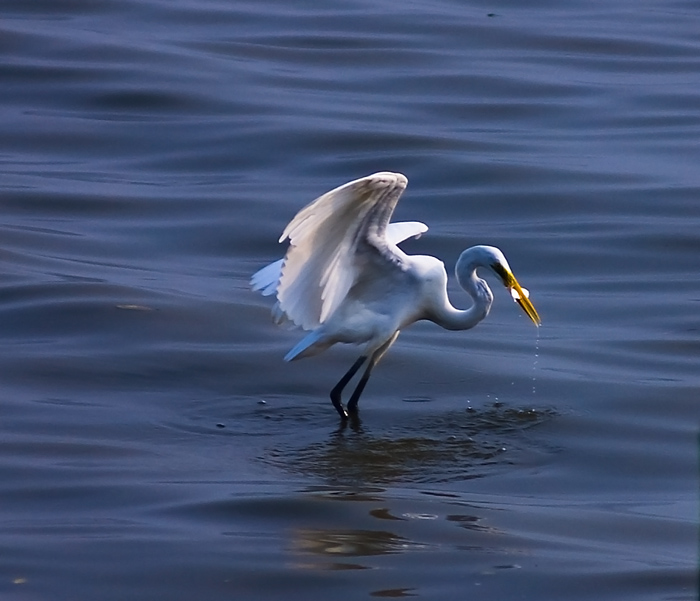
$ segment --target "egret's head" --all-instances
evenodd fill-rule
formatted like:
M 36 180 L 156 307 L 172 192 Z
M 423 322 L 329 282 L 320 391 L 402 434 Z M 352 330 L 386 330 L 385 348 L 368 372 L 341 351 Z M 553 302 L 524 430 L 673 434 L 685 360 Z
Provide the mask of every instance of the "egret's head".
M 540 318 L 533 304 L 529 299 L 529 294 L 528 290 L 521 287 L 511 270 L 505 257 L 501 251 L 493 247 L 487 247 L 491 253 L 491 259 L 489 266 L 493 271 L 501 280 L 510 293 L 513 298 L 520 306 L 536 326 L 540 326 L 541 322 Z
M 521 287 L 513 274 L 505 257 L 499 249 L 491 246 L 478 245 L 470 248 L 463 252 L 458 262 L 456 271 L 458 278 L 470 273 L 473 275 L 475 270 L 480 267 L 488 267 L 496 274 L 510 292 L 512 297 L 516 301 L 535 324 L 539 326 L 541 321 L 537 312 L 529 298 L 529 294 L 527 290 Z

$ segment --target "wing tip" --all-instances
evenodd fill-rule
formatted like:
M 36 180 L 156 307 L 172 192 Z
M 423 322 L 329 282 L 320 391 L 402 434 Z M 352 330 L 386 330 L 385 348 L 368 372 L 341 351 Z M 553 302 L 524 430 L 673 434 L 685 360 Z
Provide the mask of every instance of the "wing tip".
M 389 180 L 396 185 L 405 188 L 408 183 L 408 178 L 403 174 L 398 172 L 380 171 L 360 179 L 375 181 L 376 182 L 381 182 Z
M 249 284 L 252 290 L 256 292 L 260 292 L 263 296 L 269 296 L 277 292 L 279 284 L 283 262 L 283 258 L 261 268 L 250 277 Z

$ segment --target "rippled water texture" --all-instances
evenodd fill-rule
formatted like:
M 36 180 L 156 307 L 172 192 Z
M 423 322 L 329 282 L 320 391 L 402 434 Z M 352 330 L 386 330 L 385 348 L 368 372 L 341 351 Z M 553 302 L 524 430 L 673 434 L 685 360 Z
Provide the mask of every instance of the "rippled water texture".
M 0 595 L 7 599 L 247 599 L 416 597 L 434 599 L 688 599 L 697 598 L 700 184 L 700 20 L 697 3 L 678 1 L 547 2 L 246 1 L 9 1 L 0 7 L 0 414 Z M 347 348 L 289 365 L 281 359 L 300 336 L 270 323 L 270 302 L 247 289 L 249 275 L 284 252 L 275 241 L 296 210 L 326 190 L 378 170 L 403 171 L 411 180 L 395 218 L 425 221 L 431 230 L 405 250 L 442 257 L 451 273 L 460 250 L 478 242 L 500 246 L 544 319 L 538 332 L 499 286 L 489 320 L 469 332 L 450 333 L 422 323 L 405 332 L 373 375 L 361 403 L 361 421 L 342 429 L 326 394 L 357 355 Z M 449 284 L 456 305 L 468 304 L 458 287 Z

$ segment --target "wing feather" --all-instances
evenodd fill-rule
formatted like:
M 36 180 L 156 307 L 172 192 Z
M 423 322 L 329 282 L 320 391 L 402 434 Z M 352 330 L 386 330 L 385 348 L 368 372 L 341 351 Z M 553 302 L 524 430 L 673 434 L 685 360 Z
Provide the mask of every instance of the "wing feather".
M 386 238 L 389 243 L 397 245 L 411 237 L 418 238 L 429 229 L 426 224 L 419 222 L 397 222 L 388 224 L 386 231 Z
M 283 258 L 264 267 L 255 273 L 251 278 L 250 283 L 251 287 L 254 291 L 258 291 L 264 296 L 268 296 L 276 293 L 279 283 L 283 262 Z
M 397 263 L 401 258 L 387 253 L 396 253 L 395 241 L 387 238 L 387 225 L 400 196 L 407 185 L 407 179 L 399 173 L 381 172 L 345 184 L 319 197 L 300 211 L 283 231 L 280 242 L 289 239 L 290 245 L 283 261 L 277 292 L 279 307 L 289 320 L 305 329 L 313 329 L 325 321 L 342 302 L 358 276 L 356 254 L 359 244 L 369 244 L 392 262 Z M 426 231 L 416 225 L 395 234 L 402 239 Z
M 284 257 L 262 268 L 251 277 L 250 283 L 252 290 L 260 292 L 264 296 L 276 294 L 279 283 L 281 277 Z M 386 238 L 388 243 L 397 245 L 411 237 L 418 238 L 420 235 L 428 230 L 428 226 L 420 222 L 397 222 L 388 224 L 386 228 Z M 329 266 L 324 275 L 323 286 L 327 283 L 328 279 L 332 272 L 332 268 Z

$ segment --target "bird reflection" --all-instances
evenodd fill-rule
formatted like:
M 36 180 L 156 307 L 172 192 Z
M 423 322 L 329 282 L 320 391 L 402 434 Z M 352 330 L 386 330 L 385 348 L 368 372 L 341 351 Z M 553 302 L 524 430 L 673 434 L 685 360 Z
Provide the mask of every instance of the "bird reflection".
M 371 485 L 381 485 L 399 482 L 439 482 L 483 477 L 518 461 L 518 455 L 526 444 L 533 444 L 522 436 L 523 431 L 549 419 L 554 413 L 549 410 L 508 408 L 498 403 L 483 410 L 458 411 L 428 418 L 422 423 L 413 420 L 409 426 L 394 425 L 377 433 L 364 429 L 359 417 L 345 421 L 327 439 L 296 447 L 296 438 L 285 448 L 278 447 L 270 451 L 266 460 L 288 471 L 320 477 L 326 484 L 352 487 L 355 491 Z
M 391 554 L 405 551 L 409 547 L 424 546 L 387 531 L 371 530 L 356 530 L 300 529 L 295 532 L 295 546 L 298 551 L 323 555 L 331 555 L 339 557 L 362 557 Z
M 294 564 L 296 568 L 319 570 L 351 570 L 370 569 L 370 566 L 360 562 L 360 558 L 401 553 L 416 549 L 424 549 L 430 545 L 412 541 L 403 537 L 387 531 L 354 529 L 341 530 L 305 528 L 296 530 L 292 533 L 293 551 L 300 559 Z

